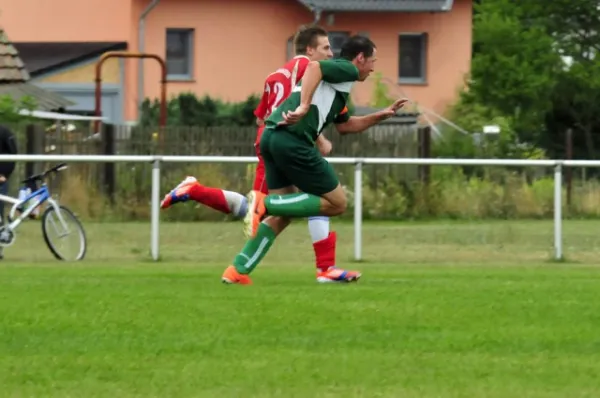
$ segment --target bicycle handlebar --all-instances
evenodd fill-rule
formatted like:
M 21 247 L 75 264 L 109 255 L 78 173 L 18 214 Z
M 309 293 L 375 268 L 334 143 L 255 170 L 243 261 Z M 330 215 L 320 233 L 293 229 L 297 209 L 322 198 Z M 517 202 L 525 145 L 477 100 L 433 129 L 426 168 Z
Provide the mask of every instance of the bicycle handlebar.
M 22 181 L 21 182 L 21 183 L 25 183 L 41 181 L 45 179 L 47 175 L 65 170 L 68 167 L 66 163 L 61 163 L 39 174 L 31 176 Z

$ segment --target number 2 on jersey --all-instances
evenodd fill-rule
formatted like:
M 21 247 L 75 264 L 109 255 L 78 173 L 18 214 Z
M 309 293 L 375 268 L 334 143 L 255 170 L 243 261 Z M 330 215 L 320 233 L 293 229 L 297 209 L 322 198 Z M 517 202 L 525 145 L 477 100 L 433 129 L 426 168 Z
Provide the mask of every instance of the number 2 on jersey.
M 271 113 L 279 106 L 283 98 L 284 92 L 285 90 L 283 84 L 279 82 L 275 82 L 273 86 L 273 92 L 276 96 L 272 106 L 271 109 Z M 265 90 L 266 91 L 268 96 L 270 97 L 271 93 L 271 87 L 267 83 Z

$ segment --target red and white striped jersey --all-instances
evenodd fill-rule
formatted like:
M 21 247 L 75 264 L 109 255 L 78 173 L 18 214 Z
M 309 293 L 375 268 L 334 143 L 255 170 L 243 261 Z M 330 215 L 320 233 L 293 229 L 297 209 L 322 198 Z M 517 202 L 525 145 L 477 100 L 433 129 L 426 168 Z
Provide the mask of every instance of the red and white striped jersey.
M 253 113 L 258 119 L 266 120 L 279 105 L 291 94 L 293 89 L 303 76 L 310 61 L 310 59 L 303 54 L 295 57 L 283 66 L 272 73 L 266 78 L 262 97 L 259 104 Z

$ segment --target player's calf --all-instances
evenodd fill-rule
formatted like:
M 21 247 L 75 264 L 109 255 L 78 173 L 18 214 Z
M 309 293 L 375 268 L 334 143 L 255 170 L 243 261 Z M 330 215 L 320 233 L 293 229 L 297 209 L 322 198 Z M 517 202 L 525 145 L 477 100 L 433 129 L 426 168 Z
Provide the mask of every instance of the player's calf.
M 231 214 L 237 217 L 245 217 L 247 210 L 247 205 L 246 198 L 242 195 L 238 193 L 202 185 L 194 177 L 188 176 L 165 196 L 161 204 L 161 208 L 166 209 L 177 203 L 183 203 L 192 200 L 226 214 Z
M 317 271 L 324 272 L 336 265 L 336 246 L 337 236 L 335 232 L 329 232 L 329 217 L 319 216 L 309 218 L 309 231 L 313 242 L 313 246 Z

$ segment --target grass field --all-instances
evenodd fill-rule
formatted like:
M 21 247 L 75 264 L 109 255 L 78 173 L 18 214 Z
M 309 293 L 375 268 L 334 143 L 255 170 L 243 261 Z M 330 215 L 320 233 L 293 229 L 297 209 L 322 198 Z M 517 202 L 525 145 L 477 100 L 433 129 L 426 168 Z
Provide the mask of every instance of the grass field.
M 599 221 L 565 221 L 565 249 L 569 263 L 548 262 L 552 252 L 552 223 L 543 221 L 486 223 L 409 223 L 364 225 L 364 263 L 352 263 L 352 226 L 338 223 L 340 265 L 362 269 L 364 278 L 355 285 L 325 286 L 314 283 L 311 249 L 304 222 L 282 236 L 255 274 L 253 287 L 220 285 L 219 275 L 242 244 L 240 226 L 232 223 L 166 224 L 161 227 L 162 263 L 148 261 L 149 229 L 148 224 L 86 224 L 90 246 L 87 260 L 78 264 L 62 264 L 50 259 L 35 222 L 25 226 L 0 268 L 0 397 L 558 397 L 600 397 L 600 269 L 596 266 L 600 252 Z

